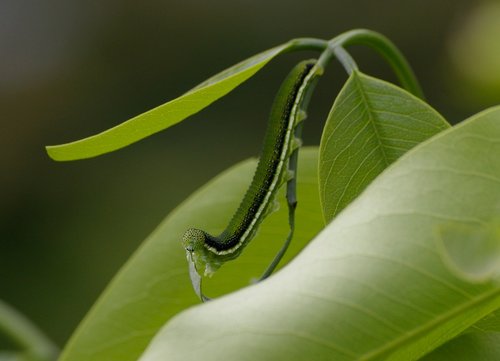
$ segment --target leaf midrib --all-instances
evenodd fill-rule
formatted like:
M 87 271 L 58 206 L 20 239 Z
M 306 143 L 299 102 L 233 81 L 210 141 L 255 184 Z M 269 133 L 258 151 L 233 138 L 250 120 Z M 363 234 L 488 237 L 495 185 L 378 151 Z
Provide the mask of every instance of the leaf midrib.
M 362 84 L 357 72 L 352 72 L 353 76 L 354 84 L 358 90 L 362 99 L 362 102 L 365 106 L 368 116 L 368 121 L 371 125 L 376 136 L 378 143 L 378 148 L 379 148 L 386 166 L 390 165 L 387 155 L 384 148 L 384 144 L 382 143 L 381 136 L 376 123 L 375 118 L 373 114 L 372 107 L 369 101 L 365 95 L 365 90 Z

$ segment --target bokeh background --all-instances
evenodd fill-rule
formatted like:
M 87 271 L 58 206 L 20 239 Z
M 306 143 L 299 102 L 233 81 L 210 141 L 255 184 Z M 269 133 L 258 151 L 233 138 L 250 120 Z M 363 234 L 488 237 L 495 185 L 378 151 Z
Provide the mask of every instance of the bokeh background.
M 245 158 L 258 154 L 272 98 L 281 80 L 295 61 L 313 54 L 303 53 L 283 56 L 227 97 L 181 124 L 117 152 L 89 160 L 56 164 L 45 155 L 44 145 L 68 142 L 106 129 L 181 94 L 211 75 L 253 54 L 296 37 L 308 36 L 329 38 L 349 29 L 363 27 L 380 31 L 394 41 L 408 58 L 421 81 L 429 102 L 451 122 L 457 122 L 486 107 L 500 102 L 500 3 L 495 1 L 449 0 L 329 0 L 224 0 L 214 1 L 192 0 L 106 0 L 1 0 L 0 10 L 0 298 L 14 305 L 30 317 L 60 345 L 64 343 L 108 282 L 130 255 L 172 209 L 196 189 L 222 170 Z M 339 64 L 332 64 L 317 89 L 305 129 L 305 144 L 317 144 L 331 103 L 346 77 Z M 370 50 L 353 48 L 353 54 L 364 72 L 390 80 L 394 78 L 387 66 Z

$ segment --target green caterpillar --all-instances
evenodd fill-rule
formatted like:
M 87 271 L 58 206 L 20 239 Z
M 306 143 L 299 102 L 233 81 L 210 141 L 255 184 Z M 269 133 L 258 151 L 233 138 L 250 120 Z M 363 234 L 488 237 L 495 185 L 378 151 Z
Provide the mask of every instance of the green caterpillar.
M 264 140 L 263 149 L 252 181 L 239 207 L 226 228 L 220 235 L 214 236 L 195 228 L 191 228 L 186 231 L 182 240 L 190 265 L 190 274 L 194 289 L 200 298 L 204 301 L 208 299 L 201 291 L 201 282 L 200 271 L 204 268 L 204 275 L 212 275 L 224 262 L 237 258 L 255 234 L 259 226 L 265 217 L 276 209 L 276 193 L 283 184 L 288 182 L 287 197 L 289 208 L 290 233 L 285 244 L 262 278 L 267 277 L 274 269 L 283 255 L 293 234 L 294 212 L 296 204 L 295 189 L 295 175 L 297 160 L 297 150 L 301 144 L 299 137 L 301 130 L 301 123 L 305 118 L 305 113 L 302 109 L 304 104 L 308 99 L 317 70 L 315 59 L 301 62 L 293 68 L 282 84 L 274 100 Z

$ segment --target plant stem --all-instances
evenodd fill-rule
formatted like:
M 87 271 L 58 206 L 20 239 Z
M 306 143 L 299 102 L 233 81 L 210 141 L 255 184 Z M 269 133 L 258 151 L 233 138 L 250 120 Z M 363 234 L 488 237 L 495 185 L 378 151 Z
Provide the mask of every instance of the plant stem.
M 357 29 L 340 34 L 329 41 L 313 38 L 299 38 L 291 40 L 288 44 L 287 52 L 306 50 L 322 51 L 318 63 L 319 76 L 330 61 L 332 57 L 337 57 L 349 73 L 356 68 L 355 63 L 347 52 L 342 48 L 352 45 L 365 45 L 371 47 L 385 59 L 394 71 L 403 88 L 419 98 L 424 99 L 423 92 L 417 79 L 407 60 L 399 50 L 388 38 L 377 32 L 365 29 Z
M 298 38 L 290 40 L 288 44 L 289 46 L 287 50 L 288 51 L 313 50 L 314 51 L 323 51 L 328 48 L 329 42 L 326 40 L 314 38 Z
M 54 361 L 58 353 L 57 347 L 34 325 L 24 316 L 4 302 L 0 300 L 0 331 L 6 334 L 6 335 L 26 352 L 30 360 L 37 361 Z
M 358 70 L 358 67 L 356 63 L 349 53 L 342 47 L 338 46 L 333 49 L 333 52 L 335 56 L 339 61 L 342 65 L 348 74 L 350 75 L 353 71 Z
M 358 29 L 346 32 L 330 40 L 329 47 L 334 49 L 339 46 L 360 45 L 366 45 L 372 48 L 380 54 L 389 64 L 395 73 L 403 87 L 411 93 L 423 100 L 424 96 L 421 87 L 414 73 L 406 59 L 396 46 L 387 38 L 381 34 L 370 30 L 362 29 Z

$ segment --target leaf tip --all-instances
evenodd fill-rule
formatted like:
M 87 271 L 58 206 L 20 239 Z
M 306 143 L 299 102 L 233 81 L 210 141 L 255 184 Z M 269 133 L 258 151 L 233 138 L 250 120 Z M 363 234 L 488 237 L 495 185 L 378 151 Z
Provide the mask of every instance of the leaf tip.
M 85 157 L 80 156 L 77 154 L 73 154 L 72 152 L 68 152 L 66 148 L 67 148 L 66 145 L 62 144 L 63 145 L 53 145 L 45 146 L 45 151 L 46 149 L 47 154 L 52 160 L 60 162 L 77 160 L 85 158 Z
M 48 145 L 50 146 L 45 146 L 45 150 L 47 154 L 49 157 L 50 158 L 55 161 L 62 161 L 62 159 L 58 156 L 57 147 L 58 146 L 52 146 Z

